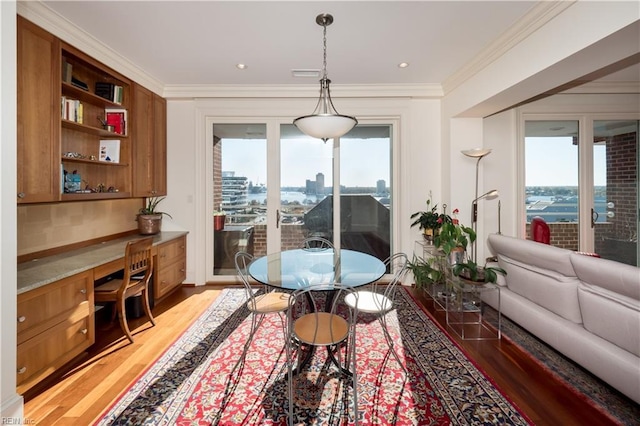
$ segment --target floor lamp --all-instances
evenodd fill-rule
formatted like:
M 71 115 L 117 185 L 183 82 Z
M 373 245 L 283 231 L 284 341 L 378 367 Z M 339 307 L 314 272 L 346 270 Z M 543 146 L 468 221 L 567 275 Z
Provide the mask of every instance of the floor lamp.
M 476 204 L 480 197 L 478 196 L 479 172 L 479 163 L 482 158 L 491 153 L 491 149 L 474 148 L 476 149 L 463 150 L 461 151 L 465 156 L 477 159 L 476 163 L 475 186 L 475 191 L 474 200 L 472 204 L 472 229 L 477 233 L 477 226 L 476 222 L 477 216 L 477 204 Z M 475 241 L 472 245 L 472 257 L 475 263 L 476 259 L 476 245 Z
M 496 198 L 500 193 L 494 189 L 480 196 L 473 200 L 472 205 L 472 227 L 476 232 L 477 226 L 477 202 L 480 200 L 485 198 L 490 199 Z M 476 238 L 472 245 L 472 256 L 474 263 L 477 263 L 477 253 L 476 249 L 477 237 L 477 233 Z

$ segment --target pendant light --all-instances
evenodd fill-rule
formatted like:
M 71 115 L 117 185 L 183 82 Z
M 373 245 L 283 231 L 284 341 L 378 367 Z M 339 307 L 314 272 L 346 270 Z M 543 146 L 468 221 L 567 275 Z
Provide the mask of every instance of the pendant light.
M 320 95 L 316 107 L 311 115 L 302 116 L 295 119 L 292 123 L 304 133 L 312 137 L 318 138 L 324 141 L 342 136 L 352 129 L 358 123 L 355 117 L 343 115 L 339 114 L 332 103 L 329 86 L 331 82 L 327 77 L 327 72 L 326 33 L 327 27 L 333 23 L 333 15 L 324 13 L 316 16 L 316 23 L 323 27 L 323 63 L 322 78 L 320 81 Z

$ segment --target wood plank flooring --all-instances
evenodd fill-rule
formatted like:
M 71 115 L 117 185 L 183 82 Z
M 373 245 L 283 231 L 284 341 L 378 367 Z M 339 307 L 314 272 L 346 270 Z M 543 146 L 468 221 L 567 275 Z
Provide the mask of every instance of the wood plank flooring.
M 221 286 L 203 286 L 199 287 L 183 287 L 164 300 L 153 309 L 157 325 L 153 327 L 143 318 L 130 321 L 130 326 L 134 332 L 135 343 L 129 344 L 117 323 L 109 324 L 103 321 L 97 322 L 96 342 L 82 359 L 76 361 L 66 369 L 25 394 L 25 418 L 39 425 L 88 425 L 107 408 L 192 323 L 220 293 Z M 458 341 L 465 350 L 524 413 L 538 425 L 605 425 L 612 424 L 608 418 L 554 378 L 507 340 L 499 341 Z M 432 311 L 440 324 L 444 324 L 444 316 L 430 308 L 432 304 L 419 294 L 418 299 L 423 301 L 428 310 Z

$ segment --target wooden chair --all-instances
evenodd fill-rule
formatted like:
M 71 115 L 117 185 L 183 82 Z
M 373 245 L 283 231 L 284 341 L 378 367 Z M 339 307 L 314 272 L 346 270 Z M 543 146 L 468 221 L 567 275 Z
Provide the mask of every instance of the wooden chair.
M 125 307 L 125 300 L 130 297 L 140 295 L 142 298 L 143 308 L 151 323 L 155 326 L 155 321 L 150 310 L 148 288 L 153 270 L 153 259 L 151 252 L 153 237 L 149 237 L 138 240 L 129 242 L 126 247 L 125 254 L 125 265 L 123 279 L 114 279 L 102 285 L 98 286 L 94 289 L 94 298 L 95 302 L 115 302 L 115 307 L 113 313 L 118 315 L 121 328 L 125 333 L 130 342 L 133 344 L 134 340 L 127 323 Z

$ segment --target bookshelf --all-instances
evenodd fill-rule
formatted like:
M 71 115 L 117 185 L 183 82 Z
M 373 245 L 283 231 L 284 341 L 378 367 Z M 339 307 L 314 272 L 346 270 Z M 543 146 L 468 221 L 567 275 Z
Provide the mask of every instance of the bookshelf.
M 166 100 L 110 68 L 22 17 L 17 15 L 18 117 L 17 170 L 17 203 L 21 204 L 144 197 L 166 194 Z M 80 175 L 81 183 L 74 182 L 65 193 L 65 173 Z M 100 150 L 109 147 L 109 155 L 118 161 L 100 161 Z M 113 146 L 119 146 L 114 156 Z
M 60 154 L 61 168 L 61 201 L 121 198 L 131 197 L 131 143 L 128 130 L 131 124 L 131 118 L 127 113 L 131 103 L 130 80 L 100 63 L 71 46 L 60 41 L 60 67 L 61 109 L 65 107 L 65 100 L 70 99 L 81 104 L 82 117 L 66 117 L 63 109 L 60 110 L 61 132 Z M 110 140 L 119 141 L 119 154 L 116 162 L 99 161 L 101 145 Z M 65 172 L 81 174 L 82 183 L 80 191 L 71 193 L 64 189 Z M 113 126 L 113 122 L 109 121 L 114 114 L 122 117 L 117 126 Z M 104 90 L 109 87 L 115 88 L 115 94 L 109 94 Z

